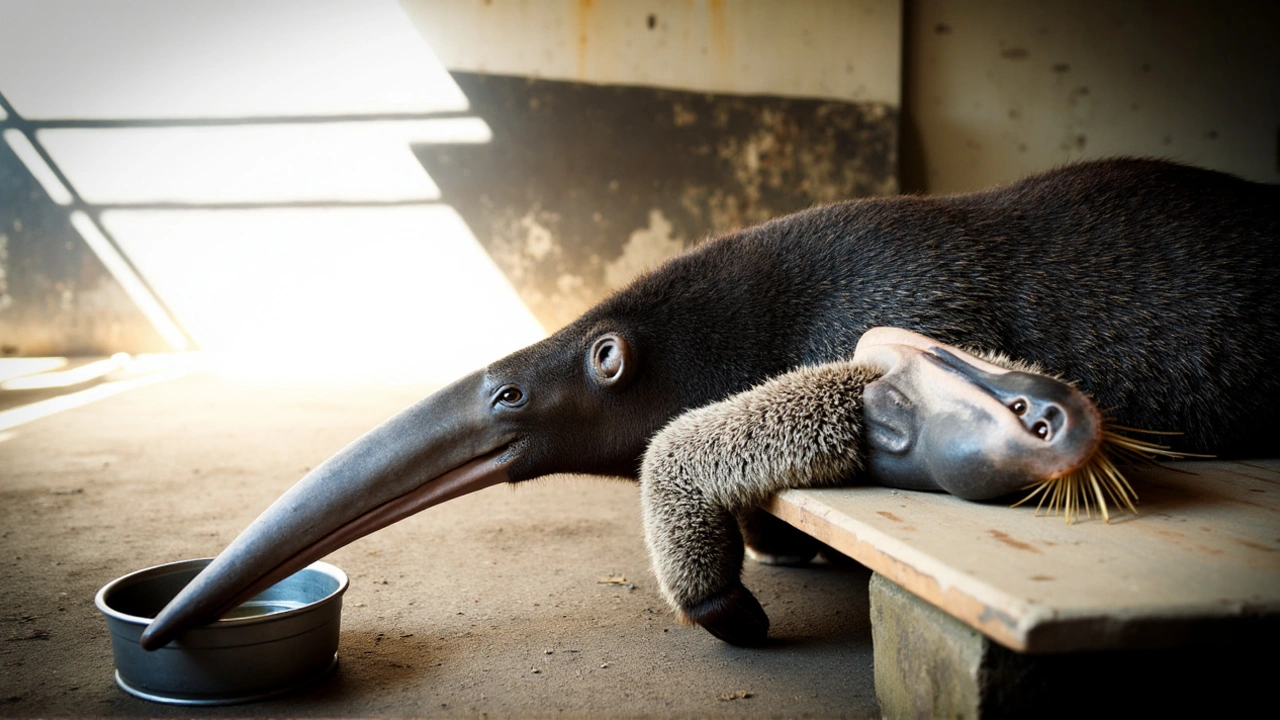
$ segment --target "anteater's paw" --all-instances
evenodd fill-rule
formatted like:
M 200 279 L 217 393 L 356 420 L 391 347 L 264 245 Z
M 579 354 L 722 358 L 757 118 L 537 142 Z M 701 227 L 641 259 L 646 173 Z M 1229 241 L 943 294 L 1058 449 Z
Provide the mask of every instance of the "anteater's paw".
M 766 642 L 769 626 L 768 616 L 751 592 L 739 583 L 691 607 L 682 608 L 682 613 L 687 619 L 700 625 L 718 638 L 732 645 L 750 647 L 761 646 Z

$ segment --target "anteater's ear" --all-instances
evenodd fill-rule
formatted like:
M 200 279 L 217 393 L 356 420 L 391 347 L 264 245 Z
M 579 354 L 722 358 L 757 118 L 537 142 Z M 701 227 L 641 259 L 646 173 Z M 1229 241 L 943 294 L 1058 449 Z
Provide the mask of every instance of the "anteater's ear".
M 600 386 L 612 389 L 619 389 L 625 386 L 634 374 L 637 363 L 637 359 L 630 343 L 618 335 L 610 333 L 599 337 L 591 347 L 588 360 L 591 378 Z

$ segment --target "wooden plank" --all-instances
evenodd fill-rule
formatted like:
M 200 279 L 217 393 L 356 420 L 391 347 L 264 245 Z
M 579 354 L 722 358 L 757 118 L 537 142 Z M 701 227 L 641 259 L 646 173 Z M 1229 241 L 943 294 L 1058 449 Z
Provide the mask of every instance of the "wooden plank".
M 1024 652 L 1061 652 L 1166 644 L 1248 618 L 1280 616 L 1280 471 L 1276 463 L 1204 461 L 1128 473 L 1140 497 L 1139 516 L 1113 513 L 1110 525 L 1095 517 L 1068 525 L 1060 518 L 1036 517 L 1034 508 L 972 503 L 947 495 L 866 487 L 785 491 L 765 506 L 770 512 L 854 558 L 1007 647 Z
M 1253 459 L 1244 461 L 1236 461 L 1235 465 L 1238 465 L 1241 472 L 1264 471 L 1258 474 L 1270 477 L 1280 482 L 1280 459 Z

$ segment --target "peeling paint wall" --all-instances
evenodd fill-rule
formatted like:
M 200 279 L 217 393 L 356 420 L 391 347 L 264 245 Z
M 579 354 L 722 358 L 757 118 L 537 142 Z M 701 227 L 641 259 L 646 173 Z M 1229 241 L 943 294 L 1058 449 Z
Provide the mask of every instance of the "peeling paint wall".
M 493 129 L 493 141 L 484 145 L 420 146 L 414 150 L 441 190 L 442 201 L 456 208 L 539 321 L 550 331 L 560 327 L 642 271 L 714 234 L 760 222 L 820 203 L 897 192 L 897 109 L 885 104 L 697 93 L 641 87 L 611 86 L 456 72 L 452 73 L 477 114 Z
M 902 0 L 793 0 L 784 3 L 749 0 L 399 0 L 404 9 L 495 134 L 492 145 L 444 151 L 418 148 L 419 158 L 544 327 L 554 331 L 646 269 L 712 235 L 824 202 L 897 192 L 898 107 L 900 96 Z
M 904 188 L 911 191 L 952 192 L 983 188 L 1072 161 L 1120 155 L 1157 156 L 1227 171 L 1258 181 L 1280 183 L 1280 43 L 1276 43 L 1280 4 L 1269 0 L 1125 0 L 911 0 L 907 3 L 903 164 Z

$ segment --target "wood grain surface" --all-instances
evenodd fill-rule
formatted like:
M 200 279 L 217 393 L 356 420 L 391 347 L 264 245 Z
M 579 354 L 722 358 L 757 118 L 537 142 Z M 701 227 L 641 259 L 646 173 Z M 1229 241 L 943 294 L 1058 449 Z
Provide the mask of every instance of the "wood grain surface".
M 1248 634 L 1252 623 L 1275 623 L 1280 616 L 1280 460 L 1185 462 L 1127 473 L 1139 495 L 1138 516 L 1112 511 L 1110 524 L 1097 515 L 1067 525 L 1061 517 L 1036 516 L 1034 508 L 968 502 L 949 495 L 894 490 L 875 486 L 812 490 L 786 490 L 766 505 L 766 509 L 915 593 L 1010 649 L 1031 653 L 1169 646 Z

